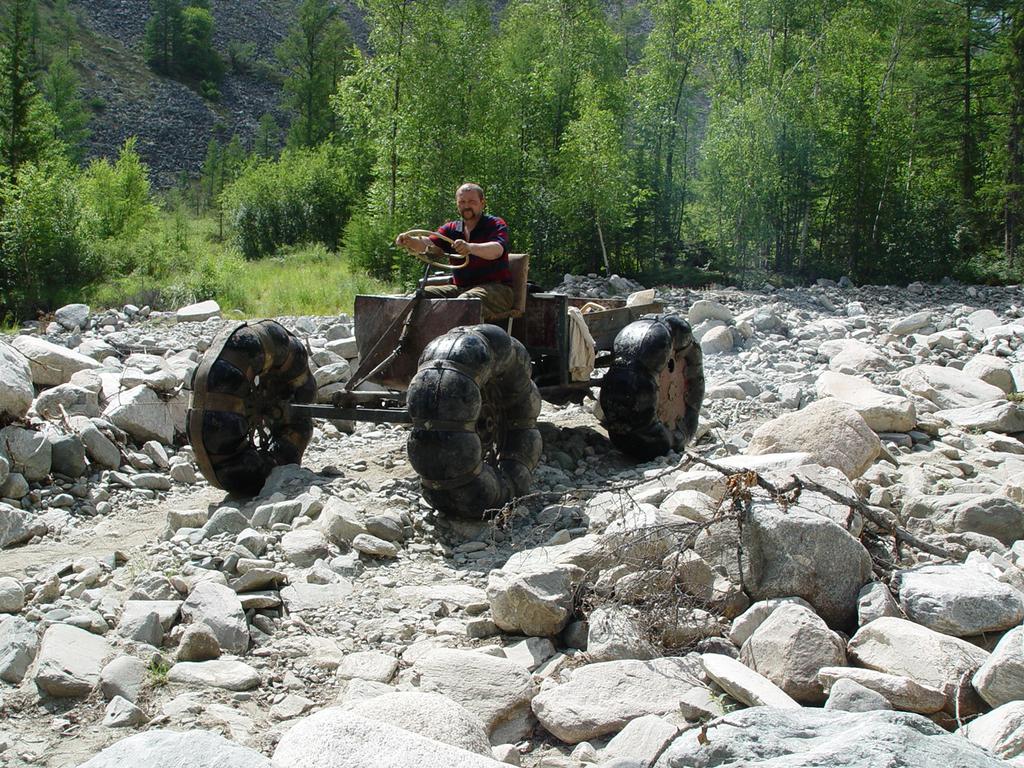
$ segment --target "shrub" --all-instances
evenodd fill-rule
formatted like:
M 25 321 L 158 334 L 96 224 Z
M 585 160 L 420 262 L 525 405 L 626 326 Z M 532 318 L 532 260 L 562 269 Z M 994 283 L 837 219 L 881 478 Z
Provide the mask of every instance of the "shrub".
M 351 185 L 338 156 L 338 150 L 327 144 L 317 148 L 285 151 L 277 162 L 265 161 L 252 164 L 223 192 L 222 201 L 234 231 L 235 242 L 246 259 L 255 259 L 275 253 L 281 246 L 318 241 L 332 251 L 336 250 L 342 228 L 347 220 L 352 201 Z
M 62 290 L 76 286 L 91 276 L 92 270 L 79 230 L 80 208 L 74 169 L 65 161 L 43 165 L 25 164 L 20 168 L 14 183 L 5 183 L 0 190 L 3 214 L 0 218 L 0 308 L 5 313 L 12 312 L 22 314 L 31 309 L 43 307 Z
M 150 191 L 147 168 L 141 161 L 135 149 L 136 140 L 133 136 L 124 143 L 117 161 L 113 165 L 105 158 L 94 160 L 82 175 L 79 185 L 83 209 L 83 226 L 88 237 L 98 239 L 135 237 L 153 218 L 156 210 L 150 199 Z

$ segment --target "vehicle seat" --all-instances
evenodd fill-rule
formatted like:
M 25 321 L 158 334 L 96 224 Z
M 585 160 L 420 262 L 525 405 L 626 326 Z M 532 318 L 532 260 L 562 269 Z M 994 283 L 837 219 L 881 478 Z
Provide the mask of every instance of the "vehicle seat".
M 527 284 L 529 268 L 529 254 L 513 253 L 509 255 L 509 266 L 513 279 L 513 293 L 514 297 L 512 309 L 508 312 L 492 317 L 489 321 L 508 320 L 507 331 L 511 335 L 512 323 L 514 319 L 522 317 L 525 313 L 527 293 Z

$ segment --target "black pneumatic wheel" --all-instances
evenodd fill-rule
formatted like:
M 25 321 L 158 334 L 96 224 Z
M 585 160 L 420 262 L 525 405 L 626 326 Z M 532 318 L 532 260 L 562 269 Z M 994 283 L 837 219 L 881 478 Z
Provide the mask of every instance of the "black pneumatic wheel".
M 603 414 L 602 422 L 613 444 L 625 453 L 639 460 L 648 460 L 672 450 L 681 450 L 692 440 L 696 432 L 705 387 L 701 347 L 693 338 L 689 324 L 676 314 L 664 314 L 642 318 L 623 328 L 616 337 L 613 348 L 615 361 L 602 380 L 600 391 L 600 403 Z
M 531 379 L 531 361 L 524 346 L 495 325 L 484 325 L 459 327 L 432 341 L 425 349 L 408 390 L 407 405 L 413 426 L 407 445 L 410 463 L 421 478 L 423 496 L 437 511 L 458 517 L 481 518 L 487 510 L 494 510 L 528 491 L 542 451 L 542 440 L 535 423 L 541 407 L 539 392 Z
M 290 403 L 312 403 L 315 397 L 316 386 L 302 342 L 274 320 L 265 320 L 252 323 L 242 323 L 224 331 L 216 337 L 194 373 L 192 397 L 187 419 L 188 436 L 202 474 L 214 486 L 238 495 L 251 496 L 258 494 L 274 466 L 299 462 L 312 434 L 312 419 L 308 416 L 291 416 L 286 406 Z

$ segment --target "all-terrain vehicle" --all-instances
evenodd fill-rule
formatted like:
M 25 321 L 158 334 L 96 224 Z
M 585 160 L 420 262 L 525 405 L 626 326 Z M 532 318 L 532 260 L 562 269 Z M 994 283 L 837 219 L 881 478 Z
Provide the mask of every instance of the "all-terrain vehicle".
M 482 322 L 482 302 L 477 299 L 435 299 L 422 292 L 435 269 L 461 268 L 416 254 L 427 266 L 412 297 L 357 295 L 354 316 L 359 365 L 346 384 L 335 385 L 328 404 L 317 404 L 317 387 L 305 345 L 275 320 L 241 322 L 217 335 L 195 371 L 187 429 L 200 471 L 211 484 L 236 495 L 257 495 L 274 466 L 300 462 L 313 431 L 312 418 L 411 424 L 407 456 L 420 478 L 424 499 L 442 513 L 477 518 L 528 492 L 543 447 L 536 423 L 543 399 L 555 402 L 582 399 L 598 387 L 602 423 L 615 447 L 641 461 L 684 447 L 695 435 L 704 389 L 702 354 L 687 322 L 654 302 L 627 306 L 627 300 L 568 296 L 527 291 L 528 256 L 511 254 L 515 301 L 509 316 Z M 593 374 L 581 376 L 574 355 L 579 356 L 580 316 L 592 340 Z

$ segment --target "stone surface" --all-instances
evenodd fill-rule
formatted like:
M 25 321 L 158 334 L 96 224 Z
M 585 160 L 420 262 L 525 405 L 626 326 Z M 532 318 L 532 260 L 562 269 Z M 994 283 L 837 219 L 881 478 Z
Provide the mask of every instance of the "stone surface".
M 1006 397 L 1002 390 L 962 371 L 951 368 L 927 364 L 914 366 L 902 370 L 897 377 L 903 388 L 909 392 L 930 401 L 939 409 L 951 409 L 967 407 L 990 401 L 1002 400 Z
M 821 667 L 846 665 L 844 642 L 837 634 L 828 628 L 824 621 L 808 608 L 790 603 L 778 607 L 753 633 L 741 647 L 740 660 L 749 667 L 769 679 L 796 701 L 803 703 L 819 703 L 825 701 L 826 695 L 817 676 Z
M 7 420 L 17 420 L 25 416 L 35 397 L 31 369 L 25 356 L 6 343 L 0 343 L 0 418 Z
M 429 739 L 405 729 L 368 719 L 339 708 L 329 708 L 301 720 L 282 736 L 273 755 L 272 768 L 394 768 L 498 768 L 504 764 L 490 758 Z
M 907 398 L 885 393 L 875 388 L 867 378 L 830 371 L 821 374 L 816 381 L 815 387 L 820 398 L 833 397 L 849 405 L 857 411 L 872 430 L 876 432 L 907 432 L 915 427 L 917 420 L 916 410 L 912 402 Z
M 170 682 L 213 687 L 234 691 L 247 691 L 260 686 L 261 678 L 257 671 L 243 662 L 232 659 L 219 659 L 200 662 L 180 662 L 171 667 L 167 677 Z
M 126 738 L 113 744 L 79 766 L 79 768 L 131 768 L 135 766 L 150 768 L 271 768 L 271 762 L 258 752 L 243 747 L 212 732 L 200 730 L 181 731 L 150 730 Z
M 811 454 L 819 465 L 838 468 L 850 478 L 857 478 L 876 460 L 882 448 L 879 439 L 856 410 L 834 397 L 814 402 L 799 412 L 784 414 L 756 429 L 745 452 L 753 455 L 771 453 L 802 451 Z
M 768 706 L 778 708 L 800 708 L 799 704 L 768 679 L 736 660 L 724 655 L 707 653 L 701 655 L 701 661 L 708 676 L 732 697 L 750 706 Z
M 35 520 L 29 512 L 15 508 L 0 501 L 0 549 L 24 543 L 33 537 L 46 532 L 46 526 Z
M 19 335 L 11 338 L 11 345 L 29 361 L 33 383 L 38 386 L 53 386 L 69 382 L 73 374 L 82 370 L 98 369 L 102 365 L 95 360 L 64 347 L 37 337 Z
M 176 423 L 170 404 L 161 398 L 156 392 L 144 385 L 139 385 L 133 388 L 121 391 L 111 399 L 103 414 L 109 421 L 127 433 L 137 442 L 141 444 L 149 440 L 157 440 L 163 444 L 170 444 L 173 440 Z
M 835 710 L 851 712 L 864 712 L 876 710 L 890 710 L 894 707 L 884 696 L 848 678 L 839 678 L 832 686 L 824 706 L 824 710 Z
M 56 624 L 47 629 L 42 639 L 34 681 L 40 692 L 56 697 L 80 697 L 88 695 L 98 683 L 105 660 L 111 655 L 112 649 L 106 640 L 85 630 L 63 624 Z
M 179 308 L 175 314 L 175 317 L 178 322 L 201 322 L 214 317 L 219 317 L 221 313 L 221 309 L 218 303 L 213 300 L 207 300 Z
M 1024 701 L 1013 701 L 1002 705 L 972 721 L 959 729 L 957 733 L 976 745 L 1004 759 L 1015 759 L 1013 764 L 1018 765 L 1024 750 Z
M 678 733 L 678 727 L 657 715 L 645 715 L 630 721 L 609 743 L 602 755 L 604 761 L 611 759 L 630 761 L 644 768 L 654 764 L 655 760 Z
M 702 734 L 699 729 L 687 732 L 675 740 L 657 764 L 658 768 L 689 766 L 809 766 L 836 768 L 863 768 L 870 766 L 898 765 L 902 768 L 934 768 L 938 766 L 956 766 L 960 768 L 1002 768 L 1005 764 L 964 740 L 948 733 L 922 716 L 910 713 L 882 711 L 854 713 L 807 709 L 795 710 L 759 707 L 732 713 Z
M 1024 700 L 1024 627 L 1018 626 L 1005 633 L 993 650 L 991 654 L 973 677 L 972 684 L 984 700 L 992 707 L 998 707 L 1011 701 Z
M 0 577 L 0 613 L 17 613 L 21 611 L 25 603 L 25 592 L 20 582 L 13 578 L 9 577 Z
M 0 453 L 10 461 L 10 471 L 19 473 L 30 482 L 39 482 L 45 479 L 51 471 L 52 448 L 44 433 L 15 426 L 8 426 L 0 430 Z
M 221 650 L 230 653 L 244 653 L 248 648 L 250 637 L 245 615 L 237 594 L 231 589 L 223 585 L 207 581 L 196 584 L 181 608 L 183 618 L 188 621 L 205 623 L 216 637 Z
M 317 559 L 326 559 L 330 553 L 330 546 L 323 534 L 316 530 L 308 528 L 287 532 L 282 538 L 281 543 L 282 550 L 290 562 L 299 567 L 308 567 L 313 565 Z
M 967 637 L 1005 630 L 1017 625 L 1024 619 L 1024 596 L 1015 588 L 967 565 L 933 565 L 898 572 L 900 606 L 909 620 L 943 633 L 959 637 Z
M 385 683 L 389 682 L 396 672 L 398 665 L 398 661 L 394 656 L 378 651 L 361 651 L 349 654 L 343 659 L 337 670 L 338 677 L 343 680 L 358 679 Z
M 840 628 L 851 626 L 854 621 L 859 590 L 872 577 L 871 560 L 861 543 L 839 525 L 826 517 L 796 508 L 784 511 L 774 504 L 753 507 L 749 521 L 743 526 L 744 586 L 754 600 L 797 596 L 805 599 L 831 627 Z
M 120 696 L 115 696 L 107 705 L 102 723 L 103 727 L 117 728 L 139 726 L 145 724 L 149 719 L 145 712 L 131 702 Z
M 142 690 L 147 678 L 147 666 L 142 660 L 129 656 L 122 656 L 111 660 L 100 672 L 100 689 L 104 697 L 109 701 L 118 696 L 130 702 L 135 702 Z
M 947 706 L 955 705 L 956 692 L 961 680 L 968 680 L 988 659 L 989 653 L 958 638 L 942 634 L 904 619 L 885 617 L 876 620 L 860 628 L 848 643 L 847 654 L 857 665 L 883 672 L 907 677 L 916 682 L 942 690 L 947 695 Z
M 845 680 L 852 681 L 883 696 L 894 708 L 924 714 L 930 714 L 941 711 L 946 703 L 946 696 L 942 689 L 916 682 L 908 677 L 889 674 L 870 669 L 855 667 L 824 667 L 819 672 L 819 678 L 825 690 L 829 691 L 838 681 Z
M 455 700 L 482 720 L 492 741 L 496 743 L 518 741 L 532 726 L 530 703 L 536 693 L 533 681 L 526 669 L 507 660 L 469 651 L 440 649 L 429 652 L 416 660 L 411 669 L 411 682 L 423 691 L 435 691 Z
M 435 693 L 412 691 L 402 691 L 382 695 L 356 702 L 348 708 L 355 715 L 413 732 L 421 736 L 488 757 L 491 753 L 491 747 L 483 722 L 475 715 L 451 698 Z
M 35 658 L 39 643 L 35 627 L 20 616 L 5 616 L 0 619 L 0 680 L 17 685 L 23 680 Z
M 942 410 L 935 413 L 934 417 L 948 422 L 955 426 L 965 430 L 990 431 L 1005 434 L 1024 432 L 1024 409 L 1014 402 L 1002 401 L 991 401 L 968 407 Z
M 206 623 L 200 621 L 186 627 L 180 639 L 176 655 L 177 661 L 205 661 L 218 658 L 221 654 L 221 647 L 216 634 Z
M 583 570 L 575 566 L 555 566 L 531 572 L 508 574 L 499 570 L 491 571 L 488 577 L 487 598 L 490 604 L 494 623 L 503 631 L 537 637 L 553 637 L 563 630 L 571 617 L 574 592 L 583 575 Z
M 631 720 L 646 715 L 663 715 L 677 710 L 682 692 L 702 685 L 694 670 L 694 665 L 681 658 L 660 658 L 647 661 L 629 660 L 597 663 L 580 667 L 574 671 L 569 681 L 543 690 L 533 699 L 533 709 L 543 727 L 561 740 L 572 744 L 619 731 Z

